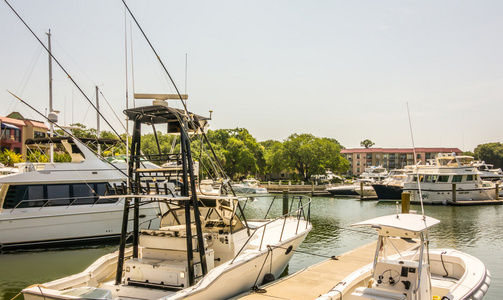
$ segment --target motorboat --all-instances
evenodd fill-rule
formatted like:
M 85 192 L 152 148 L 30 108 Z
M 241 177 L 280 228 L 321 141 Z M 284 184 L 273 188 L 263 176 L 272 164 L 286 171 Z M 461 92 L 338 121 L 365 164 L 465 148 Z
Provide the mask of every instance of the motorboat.
M 363 182 L 363 197 L 376 197 L 376 194 L 372 187 L 372 183 L 378 182 L 384 179 L 389 175 L 386 169 L 380 166 L 372 166 L 364 169 L 366 170 L 361 174 L 357 180 L 351 184 L 336 185 L 327 187 L 326 191 L 335 196 L 361 196 L 362 184 Z
M 384 179 L 388 176 L 389 172 L 384 167 L 380 166 L 371 166 L 366 168 L 365 168 L 364 172 L 360 175 L 360 178 L 368 179 L 374 181 L 380 181 Z
M 408 174 L 404 184 L 403 192 L 410 192 L 411 196 L 411 203 L 419 203 L 422 195 L 423 203 L 432 204 L 461 204 L 477 203 L 481 201 L 494 200 L 498 198 L 498 187 L 497 183 L 489 181 L 484 181 L 480 178 L 481 173 L 473 164 L 473 156 L 456 156 L 448 154 L 438 155 L 435 165 L 417 165 L 414 171 Z
M 249 179 L 244 179 L 239 183 L 232 184 L 232 188 L 236 193 L 241 194 L 254 194 L 267 193 L 267 188 L 263 187 L 260 182 L 259 180 L 252 178 L 247 178 Z
M 501 182 L 503 178 L 503 171 L 499 168 L 494 168 L 494 165 L 486 163 L 484 162 L 486 161 L 474 161 L 472 165 L 478 169 L 481 173 L 480 176 L 482 180 L 493 181 L 497 181 Z
M 388 175 L 385 179 L 379 182 L 372 183 L 373 188 L 379 201 L 385 201 L 390 200 L 392 201 L 401 200 L 401 196 L 403 192 L 403 185 L 407 176 L 407 174 L 413 172 L 412 166 L 407 166 L 403 169 L 399 169 L 391 170 Z
M 19 169 L 17 167 L 13 167 L 5 166 L 4 164 L 0 163 L 0 177 L 7 175 L 15 174 L 19 172 Z
M 50 247 L 66 245 L 86 245 L 91 243 L 114 240 L 120 238 L 124 198 L 100 199 L 99 196 L 121 193 L 125 190 L 127 163 L 110 164 L 102 160 L 79 140 L 69 137 L 52 137 L 39 140 L 44 142 L 60 143 L 71 157 L 71 162 L 43 163 L 21 163 L 18 167 L 19 173 L 0 177 L 0 249 L 4 251 L 17 249 Z M 160 226 L 160 207 L 154 204 L 148 204 L 141 207 L 142 227 L 154 229 Z M 153 168 L 157 167 L 148 162 L 143 162 Z M 133 225 L 130 221 L 129 228 Z
M 155 172 L 163 172 L 166 179 L 177 178 L 182 185 L 176 186 L 171 182 L 158 186 L 150 193 L 133 187 L 133 194 L 106 196 L 102 199 L 125 198 L 123 224 L 119 250 L 101 257 L 81 273 L 26 288 L 22 292 L 25 299 L 165 299 L 227 299 L 280 276 L 294 253 L 311 229 L 310 216 L 310 198 L 295 196 L 286 207 L 294 210 L 281 213 L 277 216 L 270 216 L 276 210 L 268 208 L 266 215 L 250 218 L 246 209 L 263 200 L 248 202 L 239 198 L 232 193 L 227 180 L 222 181 L 221 194 L 217 196 L 205 195 L 197 192 L 189 134 L 203 134 L 207 118 L 157 102 L 153 105 L 134 108 L 124 111 L 129 120 L 133 121 L 135 130 L 132 138 L 130 166 L 133 170 L 132 186 L 137 186 L 133 182 L 141 182 L 141 175 L 149 174 L 149 170 L 135 167 L 142 156 L 136 149 L 140 149 L 142 124 L 168 124 L 168 129 L 179 133 L 181 153 L 157 155 L 174 163 Z M 163 213 L 160 228 L 155 230 L 139 229 L 139 203 L 157 203 L 166 207 L 167 211 Z M 133 242 L 131 247 L 126 246 L 127 227 L 130 208 L 133 208 Z M 275 197 L 266 196 L 270 207 L 276 205 Z M 284 201 L 281 195 L 278 199 L 280 205 Z M 156 161 L 151 154 L 147 160 Z M 131 202 L 140 197 L 142 202 Z M 209 166 L 218 167 L 218 162 Z M 202 158 L 199 163 L 208 161 Z
M 426 299 L 447 300 L 481 299 L 487 291 L 491 282 L 490 272 L 480 260 L 468 254 L 452 249 L 429 249 L 429 242 L 428 229 L 441 221 L 424 215 L 414 214 L 396 214 L 376 218 L 358 223 L 352 226 L 367 227 L 377 230 L 378 236 L 373 262 L 353 272 L 334 286 L 331 290 L 317 298 L 317 300 L 336 300 L 343 299 L 348 300 L 371 299 L 382 300 L 387 299 L 420 300 Z M 418 242 L 418 246 L 415 250 L 389 255 L 395 250 L 394 243 L 398 239 Z

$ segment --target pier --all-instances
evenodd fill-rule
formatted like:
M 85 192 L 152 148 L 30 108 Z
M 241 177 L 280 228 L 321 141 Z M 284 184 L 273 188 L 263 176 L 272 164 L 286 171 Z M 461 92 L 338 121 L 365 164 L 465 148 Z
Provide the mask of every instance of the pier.
M 238 296 L 232 299 L 250 300 L 293 299 L 314 299 L 321 295 L 326 293 L 350 274 L 360 268 L 372 262 L 375 252 L 376 242 L 372 242 L 336 257 L 336 259 L 329 259 L 308 267 L 290 275 L 260 287 L 264 292 L 260 293 L 251 291 Z M 418 242 L 412 240 L 408 241 L 401 239 L 397 239 L 392 241 L 399 251 L 413 250 L 419 246 Z

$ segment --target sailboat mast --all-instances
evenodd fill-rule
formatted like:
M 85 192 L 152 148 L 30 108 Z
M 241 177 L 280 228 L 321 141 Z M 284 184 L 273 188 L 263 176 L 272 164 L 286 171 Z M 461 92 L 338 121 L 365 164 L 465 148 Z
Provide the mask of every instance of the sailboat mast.
M 52 84 L 52 65 L 51 44 L 51 37 L 50 28 L 48 33 L 46 33 L 48 37 L 48 41 L 49 63 L 49 113 L 53 113 L 53 105 Z M 50 146 L 50 163 L 54 163 L 54 145 L 51 141 Z M 54 127 L 52 122 L 50 122 L 50 137 L 53 137 Z
M 99 108 L 100 110 L 99 103 L 99 90 L 97 85 L 96 88 L 96 96 L 97 120 L 97 137 L 99 140 L 100 136 L 100 119 Z M 101 146 L 98 140 L 97 151 L 99 156 L 100 154 L 101 156 Z

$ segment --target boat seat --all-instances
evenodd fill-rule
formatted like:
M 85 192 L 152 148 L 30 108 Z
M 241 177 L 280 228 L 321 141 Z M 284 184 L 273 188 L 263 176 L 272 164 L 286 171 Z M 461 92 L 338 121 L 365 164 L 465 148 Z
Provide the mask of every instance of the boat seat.
M 406 296 L 405 294 L 389 291 L 388 291 L 372 288 L 358 287 L 353 294 L 351 295 L 361 297 L 364 299 L 368 299 L 383 300 L 387 299 L 400 300 L 406 300 Z

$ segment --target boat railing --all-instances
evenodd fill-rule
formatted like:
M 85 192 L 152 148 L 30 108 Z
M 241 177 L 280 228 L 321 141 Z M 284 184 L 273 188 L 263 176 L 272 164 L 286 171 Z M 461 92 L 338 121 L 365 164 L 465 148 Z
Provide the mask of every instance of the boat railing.
M 310 222 L 310 209 L 312 198 L 305 196 L 292 196 L 290 208 L 288 212 L 278 217 L 271 219 L 266 223 L 254 228 L 254 230 L 240 249 L 234 257 L 230 264 L 232 264 L 235 260 L 243 251 L 250 243 L 256 234 L 261 230 L 263 232 L 259 247 L 257 248 L 260 250 L 262 249 L 264 237 L 268 225 L 274 223 L 278 220 L 283 219 L 282 229 L 279 237 L 278 242 L 282 241 L 283 236 L 287 220 L 293 216 L 297 221 L 296 229 L 294 234 L 298 234 L 299 227 L 302 219 L 306 221 L 306 229 Z M 277 199 L 286 200 L 286 198 L 274 196 L 268 209 L 263 219 L 267 219 L 270 213 L 272 207 Z M 294 203 L 298 203 L 297 204 L 298 208 L 294 210 L 292 210 Z M 299 200 L 296 202 L 296 198 Z M 302 200 L 307 198 L 307 200 Z
M 17 203 L 11 210 L 12 213 L 15 209 L 24 208 L 39 208 L 39 210 L 48 207 L 65 207 L 86 205 L 107 204 L 113 204 L 118 205 L 122 203 L 122 200 L 112 201 L 102 198 L 98 196 L 85 196 L 83 197 L 65 197 L 49 199 L 32 199 L 22 200 Z M 85 199 L 92 199 L 92 203 L 90 200 L 88 203 L 75 203 L 78 201 Z

